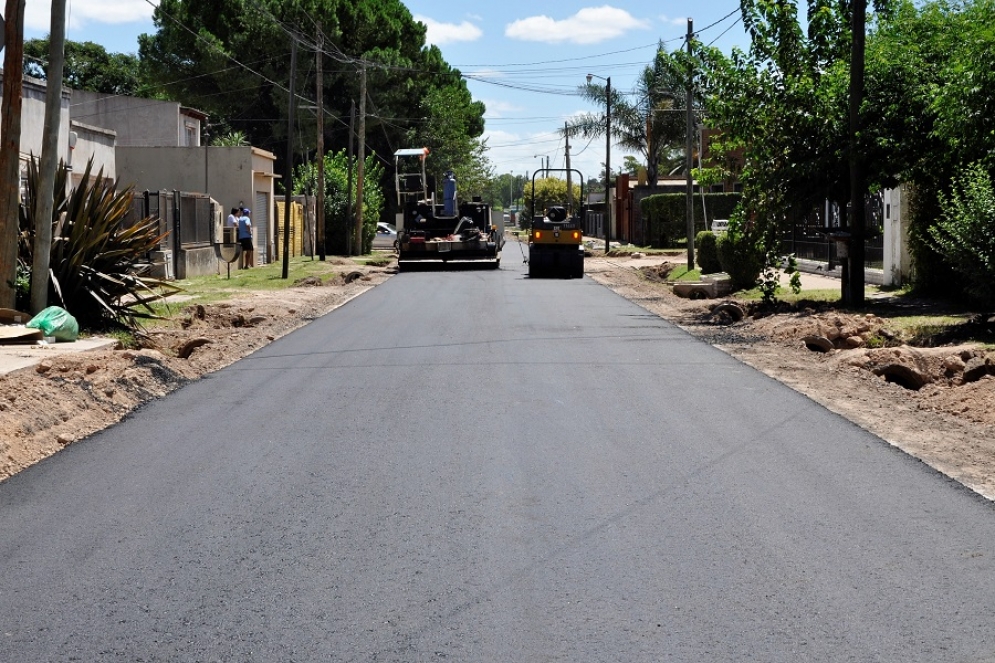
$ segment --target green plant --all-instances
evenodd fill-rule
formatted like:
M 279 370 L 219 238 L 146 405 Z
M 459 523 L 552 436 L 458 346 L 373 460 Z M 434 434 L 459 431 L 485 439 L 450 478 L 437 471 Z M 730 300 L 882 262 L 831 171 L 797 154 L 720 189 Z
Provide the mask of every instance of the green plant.
M 15 294 L 15 308 L 20 311 L 30 311 L 30 281 L 31 273 L 29 269 L 19 261 L 17 262 L 14 284 Z
M 718 256 L 716 235 L 710 231 L 700 231 L 695 238 L 696 256 L 701 272 L 707 274 L 719 272 L 722 270 Z
M 71 313 L 83 328 L 105 328 L 109 326 L 139 327 L 142 320 L 157 317 L 151 304 L 182 290 L 168 281 L 147 276 L 150 266 L 146 258 L 165 237 L 158 232 L 158 220 L 145 218 L 131 225 L 125 224 L 132 198 L 132 189 L 117 192 L 115 183 L 104 179 L 102 170 L 92 175 L 93 159 L 87 163 L 79 184 L 67 198 L 64 193 L 67 173 L 64 163 L 59 169 L 55 191 L 54 218 L 47 221 L 53 225 L 48 304 L 61 306 Z M 35 223 L 46 221 L 32 219 L 27 211 L 22 219 L 23 231 L 19 251 L 25 264 L 32 265 L 32 245 Z M 33 210 L 38 175 L 36 162 L 31 160 L 28 169 L 28 194 L 24 210 Z
M 731 215 L 729 230 L 717 238 L 716 247 L 719 261 L 723 271 L 731 277 L 735 289 L 748 289 L 756 286 L 764 263 L 764 253 L 760 244 L 752 237 L 753 233 L 743 222 L 742 213 L 738 212 Z
M 995 304 L 995 234 L 991 231 L 995 223 L 995 192 L 991 178 L 985 168 L 979 163 L 974 163 L 966 168 L 959 176 L 954 178 L 952 189 L 949 195 L 940 194 L 942 218 L 928 230 L 934 247 L 946 260 L 951 268 L 963 276 L 967 293 L 986 305 Z
M 243 131 L 231 131 L 231 132 L 214 137 L 211 142 L 211 146 L 222 147 L 242 147 L 249 146 L 250 143 L 246 135 Z

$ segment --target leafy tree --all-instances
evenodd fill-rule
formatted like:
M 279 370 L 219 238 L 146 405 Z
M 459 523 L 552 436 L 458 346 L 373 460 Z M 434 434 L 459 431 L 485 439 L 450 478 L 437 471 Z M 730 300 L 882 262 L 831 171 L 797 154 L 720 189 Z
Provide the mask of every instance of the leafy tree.
M 139 59 L 133 55 L 117 53 L 108 53 L 104 47 L 93 42 L 78 42 L 67 40 L 65 44 L 65 59 L 63 84 L 69 88 L 118 95 L 145 96 L 151 91 L 145 83 Z M 33 39 L 25 42 L 24 74 L 47 81 L 47 63 L 49 52 L 49 39 Z
M 892 16 L 876 21 L 867 41 L 869 103 L 865 104 L 868 127 L 868 149 L 887 156 L 893 179 L 907 183 L 913 195 L 909 234 L 916 287 L 924 291 L 949 292 L 952 255 L 939 252 L 931 227 L 944 216 L 943 194 L 954 188 L 953 178 L 974 162 L 995 171 L 995 127 L 989 111 L 995 101 L 995 33 L 989 20 L 995 10 L 995 0 L 971 0 L 961 3 L 934 1 L 918 4 L 908 0 L 898 1 Z
M 244 132 L 238 131 L 234 131 L 229 133 L 221 135 L 218 135 L 211 139 L 211 145 L 221 147 L 242 147 L 249 146 L 249 142 Z
M 534 212 L 537 216 L 543 213 L 550 206 L 556 205 L 566 207 L 568 200 L 566 180 L 557 178 L 550 177 L 536 179 L 533 188 L 532 183 L 526 185 L 523 197 L 525 213 L 530 215 Z M 575 212 L 581 202 L 581 188 L 579 184 L 573 184 L 573 199 Z
M 622 172 L 633 174 L 637 173 L 640 169 L 644 167 L 642 163 L 635 157 L 631 155 L 626 155 L 623 160 Z
M 206 111 L 223 132 L 243 131 L 252 144 L 273 151 L 281 161 L 286 153 L 287 67 L 293 33 L 299 40 L 299 62 L 314 58 L 319 20 L 322 28 L 325 69 L 322 105 L 325 110 L 325 144 L 332 152 L 348 147 L 350 103 L 359 99 L 360 68 L 366 68 L 368 85 L 366 143 L 369 152 L 390 156 L 396 147 L 427 146 L 457 163 L 439 164 L 439 169 L 462 169 L 463 187 L 482 188 L 486 172 L 482 147 L 472 141 L 483 133 L 483 105 L 473 102 L 459 73 L 445 63 L 438 48 L 425 46 L 425 29 L 399 0 L 254 0 L 162 0 L 152 17 L 158 32 L 140 37 L 140 54 L 162 91 L 190 106 Z M 304 155 L 313 140 L 316 119 L 300 112 L 293 154 Z M 299 66 L 296 88 L 301 99 L 313 98 L 313 66 Z
M 349 216 L 349 161 L 345 149 L 338 152 L 326 154 L 324 166 L 325 188 L 325 225 L 326 249 L 333 253 L 347 255 L 348 237 L 354 230 L 354 222 Z M 363 227 L 363 253 L 371 251 L 373 237 L 376 231 L 376 225 L 386 206 L 384 191 L 379 184 L 383 175 L 383 168 L 376 155 L 368 155 L 365 161 L 365 173 L 368 180 L 364 184 Z M 296 167 L 294 177 L 294 194 L 313 194 L 317 189 L 317 165 L 309 162 Z M 356 182 L 354 157 L 351 195 L 354 208 L 356 203 Z

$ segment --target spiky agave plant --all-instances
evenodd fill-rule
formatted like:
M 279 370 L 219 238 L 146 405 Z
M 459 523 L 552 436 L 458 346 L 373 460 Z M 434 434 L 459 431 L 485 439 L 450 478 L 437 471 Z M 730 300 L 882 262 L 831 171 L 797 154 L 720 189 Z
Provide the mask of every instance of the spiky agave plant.
M 159 318 L 151 304 L 182 290 L 168 281 L 150 276 L 149 253 L 157 248 L 165 235 L 159 233 L 157 219 L 145 218 L 132 225 L 125 223 L 131 204 L 133 188 L 117 191 L 116 184 L 105 179 L 102 168 L 94 177 L 92 157 L 87 164 L 80 183 L 67 198 L 57 192 L 54 208 L 57 216 L 53 220 L 53 238 L 50 263 L 50 303 L 62 306 L 74 316 L 82 327 L 92 329 L 120 325 L 133 329 L 140 328 L 142 320 Z M 33 209 L 37 177 L 36 163 L 29 163 L 28 210 Z M 65 166 L 60 164 L 58 181 L 67 179 Z M 57 186 L 56 191 L 65 191 L 64 186 Z

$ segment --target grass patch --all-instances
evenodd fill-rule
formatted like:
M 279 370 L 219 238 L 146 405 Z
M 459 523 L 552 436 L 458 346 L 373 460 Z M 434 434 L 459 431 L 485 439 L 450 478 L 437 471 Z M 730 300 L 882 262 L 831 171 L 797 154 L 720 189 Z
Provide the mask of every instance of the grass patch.
M 322 261 L 305 256 L 291 257 L 288 262 L 288 277 L 284 280 L 282 261 L 243 270 L 237 269 L 233 264 L 230 279 L 226 269 L 219 275 L 207 275 L 178 280 L 174 283 L 184 290 L 170 302 L 160 302 L 153 305 L 156 314 L 165 317 L 170 317 L 185 306 L 192 304 L 211 304 L 221 302 L 249 291 L 268 290 L 278 290 L 292 287 L 295 282 L 306 277 L 318 277 L 324 282 L 336 275 L 351 272 L 355 266 L 377 260 L 380 256 L 362 256 L 343 262 L 339 259 Z
M 672 270 L 668 276 L 668 280 L 678 282 L 697 282 L 701 280 L 701 274 L 699 269 L 688 270 L 686 265 L 681 265 Z

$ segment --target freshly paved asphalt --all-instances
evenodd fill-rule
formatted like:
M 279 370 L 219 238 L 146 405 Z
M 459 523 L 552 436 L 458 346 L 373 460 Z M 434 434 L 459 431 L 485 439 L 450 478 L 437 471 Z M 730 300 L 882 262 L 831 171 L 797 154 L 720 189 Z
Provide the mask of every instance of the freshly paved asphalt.
M 812 661 L 995 661 L 995 512 L 991 504 L 828 411 L 589 280 L 528 280 L 518 264 L 499 271 L 406 272 L 230 367 L 147 406 L 118 424 L 0 484 L 0 661 L 395 661 L 399 662 Z

